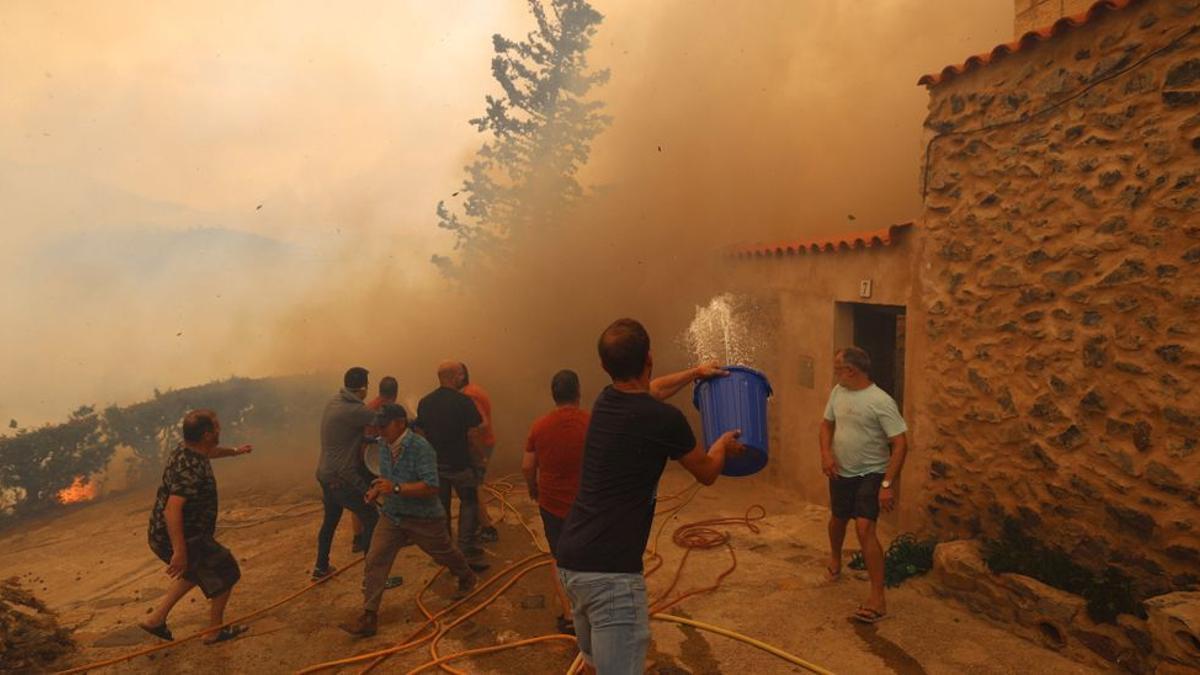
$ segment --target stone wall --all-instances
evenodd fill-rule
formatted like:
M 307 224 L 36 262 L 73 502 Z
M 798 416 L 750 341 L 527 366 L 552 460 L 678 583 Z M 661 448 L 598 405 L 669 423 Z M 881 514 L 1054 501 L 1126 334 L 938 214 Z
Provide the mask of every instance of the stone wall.
M 1096 2 L 1096 0 L 1014 0 L 1014 37 L 1018 38 L 1026 32 L 1038 30 L 1048 26 L 1064 16 L 1070 16 L 1084 12 Z
M 1106 669 L 1116 665 L 1127 672 L 1148 673 L 1196 672 L 1200 667 L 1200 593 L 1178 592 L 1157 596 L 1147 602 L 1147 619 L 1122 613 L 1114 623 L 1096 623 L 1087 616 L 1085 598 L 1053 588 L 1030 577 L 1012 573 L 994 574 L 985 565 L 978 542 L 963 540 L 939 544 L 935 549 L 931 576 L 935 592 L 999 623 L 1025 637 L 1081 661 Z
M 1146 0 L 932 87 L 922 174 L 926 190 L 919 286 L 928 349 L 913 384 L 919 391 L 916 416 L 923 430 L 920 453 L 929 455 L 924 505 L 932 526 L 943 538 L 993 533 L 1006 515 L 1017 518 L 1033 535 L 1098 568 L 1113 564 L 1133 577 L 1142 596 L 1195 587 L 1200 577 L 1200 325 L 1200 30 L 1200 0 Z

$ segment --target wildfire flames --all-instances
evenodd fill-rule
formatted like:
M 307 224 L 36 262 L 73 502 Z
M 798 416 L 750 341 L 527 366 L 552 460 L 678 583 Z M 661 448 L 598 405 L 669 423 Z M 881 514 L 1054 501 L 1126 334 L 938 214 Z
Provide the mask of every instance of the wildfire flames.
M 65 504 L 69 504 L 90 501 L 96 498 L 97 494 L 97 484 L 87 480 L 86 476 L 77 476 L 72 485 L 59 491 L 57 498 L 60 503 Z

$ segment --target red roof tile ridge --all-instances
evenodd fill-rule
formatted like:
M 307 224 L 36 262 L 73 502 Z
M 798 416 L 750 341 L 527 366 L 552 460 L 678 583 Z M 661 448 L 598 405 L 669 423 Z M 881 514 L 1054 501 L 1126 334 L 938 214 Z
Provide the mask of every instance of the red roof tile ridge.
M 912 221 L 893 225 L 882 229 L 852 233 L 840 236 L 819 237 L 805 240 L 791 240 L 769 243 L 735 244 L 728 249 L 728 255 L 737 258 L 778 257 L 810 253 L 835 252 L 889 246 L 899 239 L 902 234 L 913 226 Z
M 918 85 L 924 85 L 932 88 L 966 72 L 989 64 L 1006 56 L 1046 41 L 1087 23 L 1104 13 L 1119 11 L 1141 0 L 1098 0 L 1085 11 L 1071 16 L 1064 16 L 1050 25 L 1037 30 L 1027 32 L 1015 41 L 998 45 L 990 51 L 972 56 L 961 64 L 947 66 L 939 73 L 924 74 L 918 81 Z

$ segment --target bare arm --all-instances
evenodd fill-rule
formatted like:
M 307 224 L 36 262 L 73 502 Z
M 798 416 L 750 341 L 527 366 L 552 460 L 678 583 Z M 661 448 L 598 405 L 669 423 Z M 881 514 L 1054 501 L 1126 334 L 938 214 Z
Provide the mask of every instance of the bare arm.
M 701 483 L 705 485 L 712 485 L 723 470 L 727 453 L 736 453 L 742 451 L 742 445 L 736 440 L 741 433 L 737 431 L 730 431 L 721 436 L 706 453 L 702 446 L 698 445 L 679 460 L 682 465 Z
M 881 487 L 879 494 L 879 501 L 881 509 L 885 511 L 890 511 L 894 509 L 897 503 L 896 489 L 895 482 L 900 475 L 907 452 L 907 440 L 905 432 L 889 439 L 891 454 L 888 466 L 885 471 L 884 480 L 888 481 L 889 487 L 885 488 Z
M 401 484 L 399 493 L 401 496 L 423 498 L 432 497 L 438 495 L 438 487 L 432 486 L 422 481 L 418 481 Z
M 183 522 L 183 508 L 186 498 L 178 495 L 169 495 L 164 511 L 164 516 L 166 523 L 168 536 L 172 546 L 172 557 L 166 572 L 171 578 L 179 578 L 186 570 L 188 565 L 186 543 Z
M 482 426 L 475 426 L 468 429 L 468 449 L 470 457 L 474 466 L 482 466 L 486 463 L 486 458 L 482 441 Z
M 823 418 L 820 425 L 819 438 L 819 444 L 821 456 L 822 471 L 827 476 L 831 478 L 835 477 L 839 471 L 832 449 L 832 441 L 835 430 L 835 422 Z
M 221 458 L 245 454 L 249 454 L 253 450 L 253 446 L 249 444 L 245 444 L 236 448 L 228 447 L 221 447 L 215 448 L 210 456 L 211 459 Z
M 889 483 L 893 483 L 899 478 L 907 453 L 907 437 L 906 433 L 902 433 L 889 439 L 891 454 L 888 466 L 885 473 L 885 478 Z
M 649 387 L 649 393 L 658 400 L 665 400 L 673 396 L 689 383 L 697 379 L 707 379 L 715 377 L 728 375 L 727 371 L 720 369 L 716 362 L 708 362 L 690 369 L 658 377 L 651 381 Z
M 527 450 L 523 456 L 521 469 L 526 482 L 529 495 L 531 499 L 537 499 L 538 495 L 537 480 L 537 476 L 538 462 L 537 453 Z
M 404 497 L 425 498 L 438 495 L 438 488 L 422 481 L 415 481 L 400 484 L 399 495 Z M 373 503 L 380 495 L 395 494 L 395 484 L 385 478 L 377 478 L 372 484 L 363 499 L 368 503 Z

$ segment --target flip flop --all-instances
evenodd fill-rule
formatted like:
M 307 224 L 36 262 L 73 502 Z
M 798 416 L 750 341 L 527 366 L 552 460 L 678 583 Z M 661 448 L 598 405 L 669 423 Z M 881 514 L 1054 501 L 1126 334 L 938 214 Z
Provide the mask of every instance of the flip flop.
M 139 623 L 138 626 L 143 630 L 163 640 L 170 641 L 174 640 L 173 635 L 167 626 L 165 622 L 155 627 L 148 627 Z
M 878 622 L 887 617 L 887 613 L 878 611 L 874 609 L 866 607 L 861 607 L 850 617 L 855 621 L 866 624 L 873 624 Z
M 231 640 L 248 631 L 249 627 L 245 625 L 232 625 L 221 629 L 214 638 L 204 640 L 204 645 L 213 645 L 222 642 Z
M 827 564 L 824 569 L 825 573 L 825 580 L 830 583 L 834 583 L 840 580 L 841 576 L 841 571 L 834 572 Z

